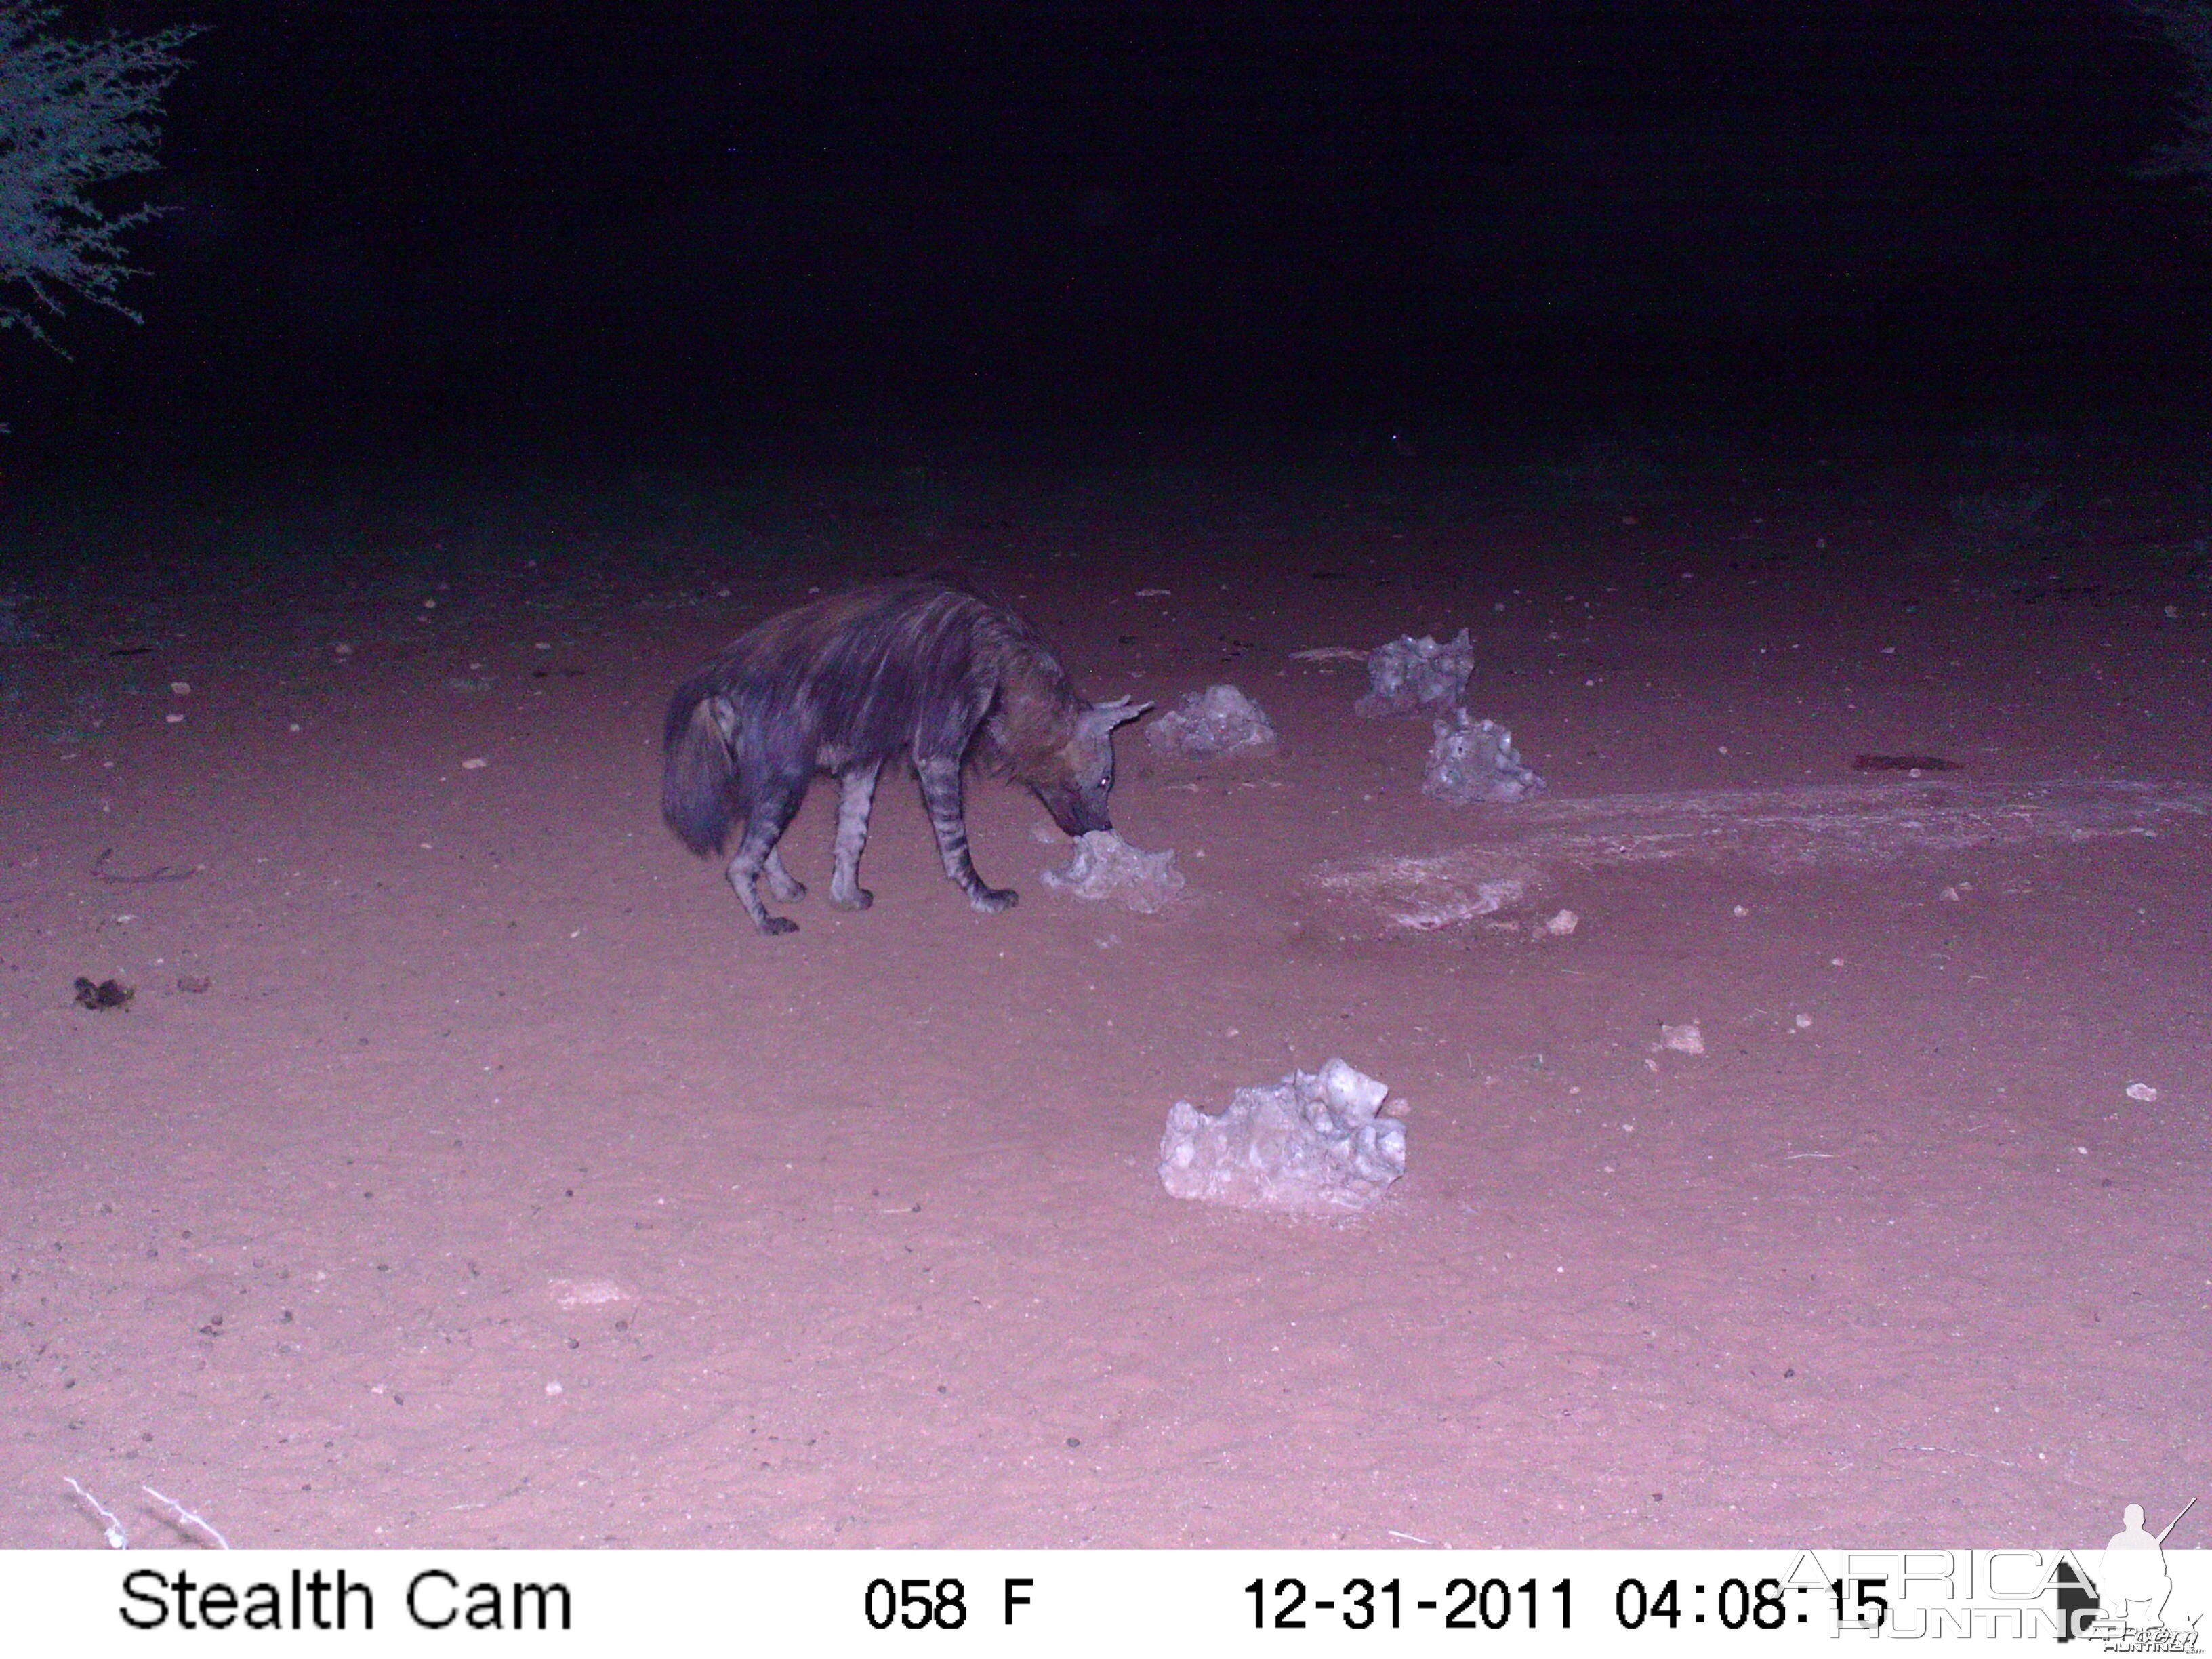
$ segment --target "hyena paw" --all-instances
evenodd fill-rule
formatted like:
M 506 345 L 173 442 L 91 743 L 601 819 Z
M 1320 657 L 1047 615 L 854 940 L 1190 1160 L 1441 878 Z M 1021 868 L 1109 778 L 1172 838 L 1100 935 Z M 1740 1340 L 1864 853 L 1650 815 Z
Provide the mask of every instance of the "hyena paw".
M 841 893 L 833 887 L 830 902 L 837 908 L 854 911 L 866 910 L 873 902 L 872 891 L 857 887 Z
M 971 905 L 975 910 L 987 914 L 998 914 L 1014 908 L 1018 901 L 1018 893 L 1012 889 L 997 890 L 979 886 L 969 894 Z
M 795 933 L 799 930 L 799 925 L 787 918 L 774 916 L 765 916 L 758 925 L 758 932 L 766 936 L 775 936 Z

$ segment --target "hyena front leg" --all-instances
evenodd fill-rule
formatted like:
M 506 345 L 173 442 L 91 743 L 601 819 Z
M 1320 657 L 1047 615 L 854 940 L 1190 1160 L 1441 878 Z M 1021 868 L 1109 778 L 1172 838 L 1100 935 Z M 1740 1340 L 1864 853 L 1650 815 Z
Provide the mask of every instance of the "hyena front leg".
M 743 836 L 726 871 L 727 879 L 758 932 L 768 936 L 797 932 L 798 923 L 769 915 L 757 892 L 757 878 L 767 869 L 781 866 L 775 852 L 775 845 L 799 804 L 795 793 L 764 794 L 752 805 Z M 788 897 L 772 877 L 770 881 L 779 897 Z
M 1016 905 L 1018 895 L 1012 890 L 994 890 L 984 884 L 975 869 L 969 852 L 963 806 L 961 764 L 957 759 L 923 759 L 916 762 L 921 787 L 947 877 L 963 887 L 973 908 L 987 913 L 1000 913 Z
M 872 894 L 858 884 L 857 872 L 867 837 L 872 800 L 880 770 L 880 763 L 850 768 L 840 775 L 842 794 L 835 848 L 835 866 L 829 899 L 834 906 L 855 910 L 866 909 L 872 902 Z

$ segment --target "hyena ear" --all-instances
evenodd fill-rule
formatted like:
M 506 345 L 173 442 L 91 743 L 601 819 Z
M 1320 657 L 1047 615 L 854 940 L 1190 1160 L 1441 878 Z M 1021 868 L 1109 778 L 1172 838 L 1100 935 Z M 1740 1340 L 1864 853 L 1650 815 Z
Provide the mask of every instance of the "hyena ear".
M 726 745 L 733 745 L 737 738 L 739 723 L 738 712 L 734 704 L 728 697 L 718 696 L 707 700 L 706 709 Z
M 1079 736 L 1086 738 L 1103 738 L 1121 725 L 1139 718 L 1154 706 L 1150 701 L 1131 708 L 1129 697 L 1125 696 L 1112 702 L 1088 706 L 1079 714 L 1077 726 Z

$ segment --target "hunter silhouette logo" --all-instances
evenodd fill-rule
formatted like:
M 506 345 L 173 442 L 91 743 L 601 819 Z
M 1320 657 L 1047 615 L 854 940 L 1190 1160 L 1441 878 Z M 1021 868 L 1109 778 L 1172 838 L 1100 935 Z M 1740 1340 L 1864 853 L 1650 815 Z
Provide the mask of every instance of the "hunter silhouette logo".
M 2154 1535 L 2145 1528 L 2142 1506 L 2130 1503 L 2123 1512 L 2123 1528 L 2106 1544 L 2093 1581 L 2086 1582 L 2066 1564 L 2057 1573 L 2058 1607 L 2063 1626 L 2059 1641 L 2070 1641 L 2077 1637 L 2102 1644 L 2108 1652 L 2193 1652 L 2199 1651 L 2201 1610 L 2178 1625 L 2166 1623 L 2164 1616 L 2173 1588 L 2162 1551 L 2165 1540 L 2193 1509 L 2197 1499 L 2191 1498 L 2164 1529 Z

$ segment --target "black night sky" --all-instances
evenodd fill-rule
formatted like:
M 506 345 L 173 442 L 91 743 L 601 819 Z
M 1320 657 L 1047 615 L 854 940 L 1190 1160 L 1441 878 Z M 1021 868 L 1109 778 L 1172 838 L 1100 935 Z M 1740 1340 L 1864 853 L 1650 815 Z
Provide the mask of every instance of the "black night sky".
M 2180 60 L 2137 15 L 2094 0 L 2011 3 L 1044 6 L 301 6 L 167 1 L 64 17 L 74 33 L 208 23 L 171 98 L 166 171 L 145 186 L 178 212 L 137 237 L 138 328 L 76 307 L 64 363 L 11 337 L 8 383 L 18 443 L 42 448 L 380 441 L 465 432 L 648 446 L 743 429 L 1573 428 L 1609 422 L 2132 422 L 2190 413 L 2202 395 L 2212 198 L 2137 169 L 2179 127 Z

